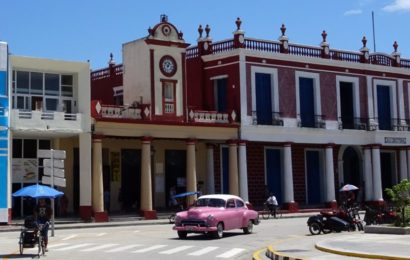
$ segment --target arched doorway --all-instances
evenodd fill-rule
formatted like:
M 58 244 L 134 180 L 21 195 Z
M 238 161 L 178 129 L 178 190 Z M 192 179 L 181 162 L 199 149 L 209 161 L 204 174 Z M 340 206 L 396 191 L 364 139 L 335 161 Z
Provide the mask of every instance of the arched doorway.
M 353 147 L 348 147 L 344 150 L 343 155 L 343 179 L 342 179 L 344 184 L 352 184 L 360 188 L 362 179 L 361 176 L 361 171 L 359 154 L 357 152 Z

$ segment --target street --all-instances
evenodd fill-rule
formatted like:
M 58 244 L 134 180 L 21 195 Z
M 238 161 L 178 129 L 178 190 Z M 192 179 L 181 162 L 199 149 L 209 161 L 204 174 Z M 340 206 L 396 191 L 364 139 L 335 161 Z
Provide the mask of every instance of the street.
M 346 233 L 312 236 L 310 235 L 306 224 L 306 218 L 285 218 L 277 219 L 262 220 L 260 224 L 254 227 L 254 234 L 244 235 L 241 229 L 225 233 L 223 239 L 212 239 L 200 234 L 190 234 L 187 239 L 183 240 L 178 239 L 176 232 L 172 230 L 172 225 L 146 225 L 90 228 L 55 230 L 55 236 L 49 238 L 49 250 L 46 254 L 46 259 L 111 259 L 115 258 L 122 259 L 161 259 L 165 257 L 169 259 L 251 259 L 254 252 L 269 245 L 292 244 L 294 249 L 287 253 L 293 255 L 302 256 L 308 256 L 312 259 L 347 259 L 347 257 L 332 255 L 314 249 L 314 242 L 334 236 L 342 236 Z M 18 247 L 19 232 L 8 232 L 0 234 L 0 259 L 31 259 L 35 256 L 37 248 L 31 249 L 25 247 L 23 256 L 19 256 Z

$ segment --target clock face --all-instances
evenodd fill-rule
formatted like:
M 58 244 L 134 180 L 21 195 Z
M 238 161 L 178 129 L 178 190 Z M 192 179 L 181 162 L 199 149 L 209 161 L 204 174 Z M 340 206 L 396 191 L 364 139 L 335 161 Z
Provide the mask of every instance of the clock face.
M 162 28 L 162 31 L 165 36 L 168 36 L 170 34 L 171 30 L 171 29 L 168 25 L 164 25 Z
M 170 56 L 165 56 L 161 58 L 160 63 L 160 69 L 162 73 L 166 76 L 170 77 L 174 75 L 176 73 L 177 67 L 175 60 Z

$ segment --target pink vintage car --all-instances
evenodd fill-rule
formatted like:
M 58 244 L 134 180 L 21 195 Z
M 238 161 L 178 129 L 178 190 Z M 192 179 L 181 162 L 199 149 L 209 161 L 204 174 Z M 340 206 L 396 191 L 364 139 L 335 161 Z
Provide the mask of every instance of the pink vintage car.
M 257 212 L 248 208 L 244 201 L 238 196 L 222 194 L 216 194 L 212 195 L 206 195 L 199 197 L 194 206 L 188 210 L 177 213 L 175 220 L 174 230 L 177 230 L 179 239 L 186 238 L 188 233 L 200 233 L 211 234 L 217 238 L 222 238 L 224 230 L 242 229 L 245 234 L 252 233 L 254 224 L 259 224 L 259 220 Z

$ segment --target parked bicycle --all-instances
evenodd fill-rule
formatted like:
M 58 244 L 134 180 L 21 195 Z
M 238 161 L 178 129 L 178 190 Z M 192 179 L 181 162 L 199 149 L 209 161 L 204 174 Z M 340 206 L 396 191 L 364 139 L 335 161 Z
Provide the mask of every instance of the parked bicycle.
M 263 219 L 269 219 L 270 217 L 275 218 L 281 218 L 282 216 L 282 212 L 279 207 L 280 206 L 270 205 L 265 202 L 264 205 L 264 207 L 261 213 Z

